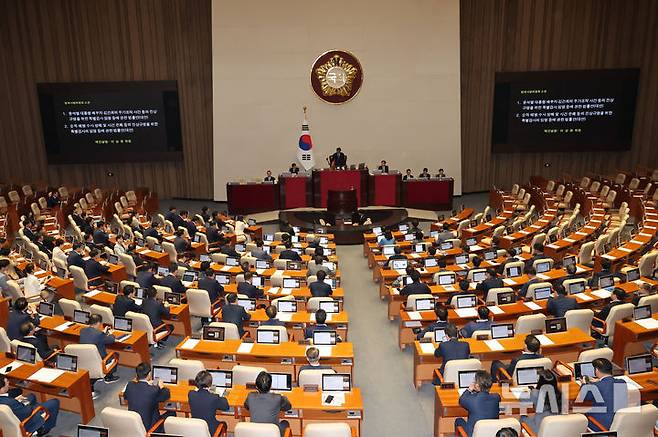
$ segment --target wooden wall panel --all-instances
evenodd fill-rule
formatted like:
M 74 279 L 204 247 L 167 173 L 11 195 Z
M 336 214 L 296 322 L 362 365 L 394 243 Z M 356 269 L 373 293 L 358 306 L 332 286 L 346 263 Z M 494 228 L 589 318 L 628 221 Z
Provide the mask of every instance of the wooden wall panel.
M 0 113 L 0 182 L 45 181 L 53 184 L 115 186 L 123 187 L 148 186 L 162 197 L 212 198 L 212 111 L 211 42 L 211 0 L 0 0 L 0 54 L 0 99 L 3 103 Z M 178 80 L 184 145 L 184 158 L 183 162 L 74 165 L 48 165 L 42 140 L 36 86 L 37 82 L 98 81 L 127 81 L 132 80 Z M 113 171 L 114 177 L 107 177 L 107 171 Z
M 618 169 L 633 169 L 638 166 L 658 167 L 658 1 L 648 0 L 461 0 L 460 27 L 461 36 L 462 152 L 463 192 L 487 191 L 492 184 L 509 188 L 513 182 L 527 181 L 533 173 L 555 178 L 566 173 L 576 176 L 591 173 L 611 174 Z M 640 84 L 632 149 L 626 152 L 530 153 L 491 154 L 490 145 L 493 99 L 494 73 L 500 71 L 618 68 L 640 67 L 641 71 Z M 543 163 L 551 163 L 546 169 Z

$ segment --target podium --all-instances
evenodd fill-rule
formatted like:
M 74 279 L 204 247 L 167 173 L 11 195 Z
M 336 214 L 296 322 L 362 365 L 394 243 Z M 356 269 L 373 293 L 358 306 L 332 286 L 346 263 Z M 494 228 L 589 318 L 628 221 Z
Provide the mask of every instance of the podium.
M 397 171 L 393 173 L 377 173 L 369 176 L 369 205 L 374 206 L 396 206 L 400 205 L 400 190 L 401 174 Z
M 233 183 L 229 182 L 226 187 L 228 204 L 230 214 L 245 214 L 270 211 L 279 209 L 279 183 Z
M 356 189 L 357 207 L 367 206 L 367 185 L 368 171 L 364 169 L 362 170 L 339 170 L 323 169 L 321 170 L 314 170 L 312 175 L 313 181 L 314 200 L 313 206 L 317 208 L 326 208 L 327 204 L 328 190 L 344 191 L 352 189 Z
M 294 175 L 286 173 L 279 176 L 280 198 L 280 209 L 291 209 L 311 206 L 313 204 L 311 178 L 309 174 L 302 174 Z
M 454 181 L 450 178 L 417 179 L 402 181 L 402 206 L 412 208 L 431 210 L 451 210 L 453 201 L 453 191 Z

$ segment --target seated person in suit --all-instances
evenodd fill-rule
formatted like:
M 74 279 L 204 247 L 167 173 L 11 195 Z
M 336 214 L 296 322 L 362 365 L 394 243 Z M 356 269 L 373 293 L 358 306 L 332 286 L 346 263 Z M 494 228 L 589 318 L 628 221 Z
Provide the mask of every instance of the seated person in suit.
M 540 282 L 541 281 L 537 278 L 535 269 L 533 267 L 529 267 L 526 271 L 526 273 L 529 279 L 521 288 L 518 293 L 519 296 L 525 298 L 527 295 L 530 285 L 532 285 Z
M 465 338 L 471 338 L 474 332 L 480 330 L 490 330 L 491 325 L 490 316 L 490 311 L 488 307 L 484 306 L 480 306 L 477 310 L 478 314 L 478 320 L 468 322 L 461 330 L 461 335 Z
M 289 241 L 285 241 L 284 244 L 285 248 L 279 255 L 279 259 L 295 261 L 302 261 L 300 254 L 293 250 L 292 249 L 292 243 Z
M 108 233 L 109 233 L 109 226 L 102 220 L 97 222 L 96 227 L 93 232 L 93 241 L 95 245 L 100 246 L 105 246 L 109 247 L 111 245 Z
M 170 288 L 172 292 L 181 294 L 185 293 L 187 289 L 178 276 L 178 272 L 176 268 L 175 270 L 167 274 L 160 279 L 159 280 L 157 285 Z
M 391 231 L 390 230 L 386 230 L 383 235 L 383 236 L 378 239 L 378 244 L 380 247 L 388 245 L 394 245 L 396 240 L 395 239 Z
M 626 299 L 626 293 L 623 289 L 619 288 L 615 288 L 611 294 L 609 303 L 603 306 L 601 310 L 595 314 L 595 318 L 605 321 L 609 315 L 610 311 L 614 306 L 619 305 L 624 303 Z
M 275 182 L 276 180 L 276 179 L 272 174 L 271 170 L 267 170 L 266 175 L 266 176 L 264 179 L 263 178 L 264 182 Z
M 421 274 L 417 270 L 413 270 L 409 275 L 412 279 L 412 283 L 405 286 L 400 291 L 400 295 L 404 296 L 408 296 L 414 294 L 431 294 L 431 290 L 429 286 L 425 283 L 420 282 Z
M 307 277 L 315 275 L 316 276 L 319 271 L 323 271 L 325 274 L 325 276 L 331 276 L 335 273 L 331 269 L 323 264 L 324 261 L 323 256 L 315 256 L 313 260 L 315 262 L 309 264 L 307 267 Z
M 643 282 L 637 292 L 635 292 L 632 301 L 632 302 L 636 307 L 639 303 L 639 300 L 643 297 L 655 294 L 655 290 L 654 292 L 653 287 L 650 283 Z
M 381 172 L 384 173 L 388 173 L 389 171 L 389 167 L 387 164 L 386 160 L 381 160 L 381 162 L 377 169 Z
M 427 332 L 433 332 L 439 329 L 445 329 L 448 325 L 448 311 L 446 307 L 441 303 L 437 302 L 434 307 L 434 310 L 437 317 L 437 321 L 427 326 L 426 328 L 420 329 L 416 336 L 418 340 L 422 339 Z
M 604 358 L 596 358 L 592 363 L 595 370 L 595 379 L 582 385 L 576 401 L 580 401 L 591 402 L 592 410 L 587 414 L 589 421 L 589 428 L 595 431 L 604 431 L 598 424 L 602 425 L 606 430 L 610 428 L 617 410 L 628 406 L 628 389 L 626 381 L 612 377 L 612 371 L 613 367 L 611 362 Z
M 89 254 L 90 259 L 86 261 L 84 267 L 84 271 L 88 279 L 88 284 L 91 286 L 97 286 L 101 285 L 103 281 L 102 276 L 108 272 L 110 268 L 109 266 L 101 264 L 100 260 L 106 261 L 107 256 L 104 252 L 102 255 L 98 249 L 92 249 Z
M 89 325 L 81 329 L 79 343 L 82 344 L 91 344 L 95 345 L 100 355 L 101 359 L 105 359 L 107 355 L 106 345 L 113 344 L 115 341 L 115 337 L 109 334 L 110 326 L 103 328 L 102 319 L 100 315 L 96 314 L 91 314 L 89 318 Z M 116 367 L 110 373 L 105 376 L 104 381 L 107 383 L 112 383 L 118 381 L 119 377 L 115 375 Z
M 558 387 L 557 383 L 557 379 L 554 373 L 549 370 L 542 369 L 537 372 L 539 377 L 536 386 L 530 391 L 530 398 L 532 402 L 535 413 L 531 415 L 525 415 L 521 417 L 521 422 L 529 426 L 535 434 L 538 432 L 542 419 L 552 415 L 560 414 L 562 401 L 561 396 L 561 392 Z
M 421 179 L 429 179 L 431 178 L 431 174 L 429 173 L 428 168 L 423 168 L 422 172 L 419 174 L 418 178 Z
M 269 305 L 265 310 L 268 320 L 261 323 L 261 326 L 284 326 L 285 328 L 285 323 L 282 321 L 277 319 L 277 308 L 273 305 Z
M 476 285 L 476 290 L 482 294 L 486 298 L 488 291 L 492 288 L 500 288 L 504 287 L 504 283 L 502 279 L 498 277 L 497 272 L 492 268 L 488 268 L 486 271 L 485 280 Z
M 13 305 L 9 312 L 6 328 L 7 334 L 10 340 L 21 338 L 21 326 L 26 322 L 31 322 L 38 327 L 40 319 L 39 315 L 30 308 L 29 307 L 27 299 L 23 297 L 20 297 L 15 300 Z
M 177 253 L 181 254 L 191 249 L 190 243 L 184 238 L 184 231 L 181 229 L 177 229 L 175 232 L 175 237 L 173 243 Z
M 384 268 L 389 268 L 391 261 L 396 260 L 405 260 L 408 258 L 403 254 L 402 253 L 402 249 L 401 247 L 396 245 L 394 248 L 394 254 L 389 257 L 384 264 Z
M 20 327 L 21 334 L 20 341 L 30 344 L 35 347 L 40 357 L 44 360 L 54 353 L 59 347 L 49 347 L 47 340 L 47 336 L 41 331 L 37 333 L 34 325 L 31 321 L 27 321 Z
M 455 420 L 455 431 L 459 427 L 463 428 L 467 436 L 471 437 L 475 425 L 479 420 L 488 419 L 499 419 L 500 394 L 489 393 L 492 383 L 492 379 L 490 374 L 483 370 L 479 370 L 476 374 L 474 381 L 466 391 L 460 396 L 459 403 L 468 413 L 467 421 L 460 417 Z
M 279 428 L 282 437 L 290 424 L 286 421 L 279 421 L 279 413 L 291 410 L 291 405 L 288 399 L 284 396 L 274 393 L 270 393 L 272 378 L 270 374 L 263 371 L 257 376 L 256 381 L 257 392 L 250 392 L 246 398 L 244 407 L 250 412 L 251 422 L 256 423 L 269 423 L 276 424 Z
M 220 242 L 220 253 L 226 254 L 230 257 L 237 258 L 238 260 L 241 256 L 230 244 L 230 240 L 225 237 L 221 237 Z
M 152 287 L 146 290 L 146 295 L 142 304 L 142 312 L 148 316 L 153 329 L 156 329 L 160 327 L 164 324 L 162 318 L 170 316 L 169 304 L 161 302 L 157 297 L 157 293 L 156 288 Z M 173 325 L 165 325 L 170 334 L 173 330 Z M 155 347 L 161 347 L 163 346 L 162 342 L 158 342 Z
M 411 171 L 411 169 L 406 169 L 406 171 L 402 178 L 402 180 L 406 181 L 407 180 L 414 179 L 414 177 Z
M 121 234 L 120 234 L 116 236 L 116 242 L 113 247 L 113 250 L 116 255 L 124 254 L 126 253 L 127 243 L 124 238 Z
M 470 347 L 468 343 L 458 340 L 458 330 L 456 326 L 452 324 L 448 324 L 445 329 L 445 334 L 448 340 L 440 343 L 434 353 L 435 357 L 441 358 L 442 363 L 439 371 L 443 374 L 447 361 L 458 359 L 468 359 L 470 356 Z
M 535 243 L 533 246 L 532 250 L 532 254 L 533 256 L 525 262 L 525 269 L 528 269 L 532 267 L 535 260 L 546 258 L 546 256 L 544 253 L 544 247 L 542 243 Z
M 40 406 L 49 412 L 49 416 L 46 421 L 41 414 L 37 414 L 28 421 L 25 426 L 25 431 L 30 435 L 45 436 L 56 426 L 59 411 L 60 403 L 59 399 L 51 399 L 39 404 L 34 394 L 30 393 L 20 400 L 16 398 L 21 394 L 21 390 L 10 390 L 9 381 L 4 375 L 0 375 L 0 405 L 7 405 L 20 422 L 31 416 L 35 408 Z
M 188 391 L 188 401 L 190 408 L 191 417 L 204 420 L 208 426 L 210 434 L 213 436 L 220 424 L 216 416 L 218 411 L 228 411 L 230 407 L 226 398 L 210 392 L 209 390 L 212 385 L 212 376 L 207 370 L 202 370 L 196 376 L 194 380 L 196 390 Z
M 590 279 L 589 284 L 592 289 L 599 289 L 599 278 L 610 275 L 617 278 L 621 278 L 619 274 L 612 272 L 612 262 L 604 257 L 601 261 L 601 270 L 593 274 L 592 278 Z
M 237 295 L 234 293 L 228 293 L 226 297 L 227 304 L 222 307 L 221 314 L 221 318 L 223 322 L 236 324 L 241 338 L 244 333 L 243 326 L 243 322 L 251 319 L 251 315 L 241 306 L 237 304 Z
M 124 317 L 128 311 L 137 312 L 141 312 L 142 308 L 133 300 L 131 296 L 135 291 L 134 285 L 126 285 L 123 289 L 120 294 L 118 294 L 112 307 L 112 311 L 114 316 Z
M 445 178 L 446 176 L 444 169 L 440 168 L 436 176 L 438 178 Z
M 328 365 L 320 365 L 320 350 L 316 347 L 312 346 L 307 349 L 305 354 L 308 364 L 301 366 L 299 370 L 300 374 L 304 370 L 325 370 L 332 369 L 332 367 Z
M 237 284 L 237 294 L 243 294 L 253 299 L 257 299 L 263 297 L 264 293 L 264 290 L 253 285 L 252 282 L 253 274 L 249 271 L 243 274 L 244 278 L 244 281 Z
M 556 317 L 564 317 L 567 311 L 575 309 L 578 309 L 578 303 L 576 298 L 568 296 L 567 291 L 562 285 L 555 285 L 553 288 L 553 295 L 548 299 L 547 308 L 548 313 Z
M 565 281 L 578 278 L 576 274 L 577 270 L 577 266 L 575 264 L 571 264 L 565 267 L 565 269 L 566 273 L 568 274 L 559 280 L 559 284 L 564 285 Z
M 173 225 L 175 229 L 179 226 L 181 225 L 182 220 L 177 212 L 177 208 L 173 206 L 169 206 L 169 212 L 165 214 L 165 219 L 166 221 L 170 221 Z
M 156 240 L 161 241 L 162 237 L 157 228 L 158 224 L 154 221 L 152 221 L 149 228 L 145 230 L 143 234 L 144 238 L 148 237 L 152 237 L 158 239 Z
M 401 275 L 396 278 L 391 285 L 391 287 L 396 288 L 402 288 L 404 286 L 404 282 L 405 278 L 410 276 L 411 272 L 415 270 L 411 265 L 408 265 L 405 270 L 406 275 Z
M 135 412 L 139 414 L 146 430 L 150 430 L 160 418 L 168 417 L 176 414 L 172 412 L 167 412 L 161 416 L 159 412 L 159 403 L 167 401 L 170 397 L 170 393 L 169 389 L 164 387 L 162 381 L 154 381 L 148 378 L 152 367 L 147 363 L 139 363 L 135 369 L 136 375 L 136 380 L 131 381 L 125 386 L 124 397 L 128 405 L 128 410 Z M 162 432 L 162 424 L 158 429 Z
M 312 325 L 307 325 L 304 332 L 305 339 L 312 339 L 314 330 L 321 331 L 334 330 L 332 327 L 326 324 L 327 315 L 326 311 L 322 309 L 318 309 L 315 314 L 316 323 Z M 336 341 L 341 342 L 342 340 L 339 336 Z
M 224 295 L 224 289 L 222 285 L 217 282 L 214 278 L 214 272 L 210 266 L 210 262 L 204 261 L 206 262 L 202 263 L 201 270 L 206 273 L 200 277 L 198 281 L 198 289 L 207 290 L 211 303 L 216 301 Z M 206 267 L 205 263 L 209 263 Z
M 457 293 L 453 294 L 453 296 L 458 295 L 472 294 L 472 292 L 470 289 L 470 282 L 466 279 L 463 279 L 458 282 L 459 290 Z
M 270 262 L 272 262 L 272 256 L 268 253 L 263 250 L 263 246 L 264 244 L 262 240 L 260 239 L 256 239 L 255 243 L 256 247 L 257 248 L 251 251 L 251 256 L 255 257 L 258 260 L 264 260 Z
M 54 315 L 63 316 L 63 311 L 58 301 L 58 298 L 54 290 L 48 287 L 43 289 L 40 293 L 41 301 L 42 302 L 50 303 L 54 305 Z M 38 303 L 37 306 L 38 308 Z
M 526 335 L 524 342 L 524 349 L 520 355 L 512 359 L 509 365 L 506 365 L 498 360 L 494 360 L 491 365 L 491 374 L 494 381 L 498 380 L 500 376 L 499 372 L 501 368 L 505 369 L 509 375 L 513 377 L 517 363 L 522 360 L 544 358 L 540 351 L 541 344 L 535 335 Z
M 72 249 L 69 253 L 67 259 L 67 264 L 70 268 L 70 266 L 76 266 L 84 269 L 85 263 L 83 259 L 85 252 L 85 248 L 84 244 L 80 243 L 74 243 Z
M 139 284 L 140 288 L 148 289 L 154 285 L 159 285 L 159 281 L 154 274 L 157 272 L 157 264 L 151 262 L 146 269 L 140 270 L 137 272 L 136 281 Z
M 324 282 L 326 275 L 325 271 L 321 270 L 316 273 L 316 281 L 312 282 L 308 286 L 310 290 L 312 297 L 330 297 L 333 293 L 332 287 L 328 284 Z
M 296 163 L 293 162 L 290 167 L 288 171 L 289 173 L 294 174 L 298 174 L 300 169 L 296 164 Z
M 453 239 L 456 237 L 450 229 L 450 227 L 448 223 L 443 223 L 441 232 L 439 232 L 436 238 L 436 243 L 440 245 L 442 243 L 448 240 Z

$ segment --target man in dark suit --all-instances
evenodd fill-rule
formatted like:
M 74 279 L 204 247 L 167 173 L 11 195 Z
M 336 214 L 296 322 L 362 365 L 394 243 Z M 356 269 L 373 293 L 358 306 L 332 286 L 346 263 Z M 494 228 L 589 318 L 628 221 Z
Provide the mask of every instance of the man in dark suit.
M 468 413 L 467 421 L 462 418 L 455 419 L 455 431 L 459 427 L 463 428 L 467 436 L 471 437 L 475 425 L 479 420 L 488 419 L 499 419 L 500 394 L 489 394 L 492 383 L 492 378 L 485 370 L 478 370 L 474 381 L 468 389 L 460 396 L 459 403 Z
M 180 279 L 174 272 L 171 272 L 159 279 L 158 285 L 170 288 L 172 292 L 181 294 L 185 293 L 187 289 Z
M 67 266 L 76 266 L 84 269 L 85 261 L 83 260 L 84 250 L 84 245 L 81 243 L 74 243 L 73 248 L 69 253 L 67 257 Z
M 469 344 L 458 340 L 458 330 L 456 326 L 452 324 L 448 324 L 445 329 L 445 333 L 449 340 L 440 343 L 434 353 L 435 357 L 442 359 L 442 363 L 439 371 L 443 374 L 447 361 L 458 359 L 468 359 L 470 356 L 470 348 Z
M 222 285 L 217 282 L 214 278 L 214 271 L 210 267 L 209 262 L 207 266 L 203 265 L 201 267 L 205 274 L 198 281 L 198 289 L 207 290 L 211 303 L 216 301 L 224 295 L 224 289 Z M 204 270 L 203 267 L 207 267 Z
M 289 424 L 286 420 L 279 422 L 279 416 L 280 412 L 287 411 L 291 409 L 290 401 L 284 396 L 274 393 L 270 393 L 272 378 L 270 374 L 263 371 L 256 377 L 256 385 L 258 392 L 253 392 L 249 393 L 245 401 L 244 407 L 250 412 L 251 422 L 256 423 L 270 423 L 275 424 L 279 427 L 281 436 L 283 436 L 287 428 L 289 428 Z
M 189 250 L 190 250 L 190 244 L 184 237 L 184 231 L 181 229 L 177 229 L 175 232 L 175 237 L 173 243 L 176 250 L 178 254 L 181 254 Z
M 346 167 L 347 157 L 342 151 L 342 150 L 339 146 L 336 150 L 336 152 L 329 157 L 329 163 L 337 169 L 343 169 Z
M 32 322 L 28 321 L 22 324 L 20 329 L 21 333 L 20 341 L 30 344 L 35 347 L 40 357 L 44 360 L 52 354 L 58 348 L 52 348 L 48 345 L 47 338 L 42 332 L 37 333 L 35 330 L 35 326 Z
M 177 212 L 177 209 L 173 206 L 169 207 L 169 211 L 165 216 L 165 220 L 166 220 L 170 221 L 173 225 L 175 230 L 176 229 L 182 225 L 182 220 L 180 216 Z
M 253 285 L 251 281 L 253 276 L 252 272 L 244 272 L 244 281 L 237 284 L 237 293 L 246 295 L 250 298 L 255 299 L 263 297 L 264 293 L 263 289 L 261 289 Z
M 334 293 L 330 285 L 324 282 L 326 275 L 325 271 L 319 270 L 316 274 L 317 280 L 309 284 L 309 289 L 311 293 L 312 297 L 329 297 Z
M 533 245 L 533 256 L 525 262 L 525 268 L 528 269 L 532 267 L 535 260 L 536 261 L 537 260 L 546 258 L 546 255 L 544 253 L 544 247 L 542 243 L 537 243 Z
M 256 247 L 257 248 L 251 251 L 251 256 L 255 257 L 258 260 L 264 260 L 270 262 L 272 261 L 272 256 L 268 253 L 263 250 L 263 242 L 260 238 L 255 241 Z
M 188 392 L 188 401 L 192 418 L 201 419 L 206 422 L 211 436 L 215 433 L 220 424 L 216 417 L 218 411 L 229 411 L 229 405 L 226 398 L 210 392 L 209 390 L 212 385 L 212 376 L 208 371 L 204 370 L 196 374 L 195 381 L 196 391 L 193 390 Z
M 96 314 L 91 314 L 89 318 L 89 326 L 85 327 L 81 329 L 79 343 L 82 344 L 94 344 L 103 360 L 107 355 L 106 345 L 113 344 L 115 341 L 115 337 L 108 334 L 110 327 L 103 328 L 101 315 Z M 119 377 L 115 373 L 116 368 L 109 373 L 103 380 L 107 383 L 112 383 L 118 381 Z
M 595 370 L 596 379 L 582 386 L 577 399 L 592 403 L 592 410 L 587 414 L 589 421 L 589 428 L 595 431 L 604 431 L 610 428 L 617 410 L 628 406 L 628 389 L 626 381 L 612 377 L 612 371 L 613 367 L 611 362 L 604 358 L 597 358 L 592 363 Z M 601 429 L 592 419 L 604 426 L 607 429 Z
M 40 406 L 49 412 L 49 417 L 46 421 L 41 414 L 37 414 L 28 421 L 25 426 L 25 430 L 29 435 L 46 436 L 52 428 L 56 426 L 60 403 L 58 399 L 50 399 L 40 404 L 37 402 L 36 397 L 33 393 L 27 394 L 25 402 L 17 400 L 15 397 L 21 394 L 21 390 L 10 390 L 9 381 L 4 375 L 0 375 L 0 405 L 4 405 L 8 406 L 16 417 L 21 422 L 31 416 L 35 408 Z
M 271 170 L 267 170 L 266 175 L 265 179 L 264 177 L 264 182 L 275 182 L 276 180 L 276 179 L 272 174 Z
M 147 269 L 140 270 L 137 272 L 136 281 L 140 287 L 146 289 L 150 288 L 154 285 L 159 285 L 159 281 L 154 274 L 157 272 L 157 265 L 154 263 L 149 264 Z
M 388 166 L 386 161 L 384 160 L 383 159 L 378 167 L 378 171 L 382 172 L 383 173 L 389 173 L 389 166 Z
M 206 227 L 206 234 L 209 245 L 214 246 L 216 246 L 219 241 L 220 241 L 222 237 L 216 225 L 214 224 L 208 224 Z
M 131 297 L 135 290 L 134 285 L 126 285 L 121 292 L 121 294 L 118 294 L 112 307 L 113 314 L 114 316 L 125 317 L 125 315 L 128 311 L 137 312 L 142 312 L 142 309 Z
M 299 174 L 300 169 L 297 165 L 297 164 L 293 162 L 290 167 L 288 171 L 291 174 Z
M 102 276 L 109 271 L 110 267 L 99 262 L 102 258 L 101 253 L 96 249 L 92 249 L 89 255 L 90 259 L 86 261 L 84 267 L 84 271 L 89 281 L 88 284 L 91 286 L 97 286 L 102 284 Z
M 488 307 L 484 306 L 480 306 L 477 310 L 478 314 L 478 320 L 468 322 L 461 330 L 461 335 L 465 338 L 471 338 L 474 332 L 480 330 L 489 330 L 491 326 L 490 315 L 490 311 Z
M 182 222 L 181 226 L 185 228 L 188 232 L 190 238 L 193 238 L 196 233 L 198 230 L 197 226 L 194 222 L 194 219 L 191 219 L 190 216 L 189 212 L 187 210 L 183 210 L 180 215 L 183 221 Z
M 599 289 L 599 279 L 602 277 L 611 275 L 614 277 L 621 279 L 621 276 L 617 273 L 613 273 L 611 269 L 612 269 L 612 263 L 604 257 L 601 261 L 601 270 L 593 274 L 592 278 L 590 279 L 589 284 L 592 289 Z
M 534 268 L 533 267 L 529 267 L 526 272 L 527 275 L 529 279 L 521 288 L 518 293 L 520 297 L 526 297 L 530 286 L 531 285 L 539 283 L 540 281 L 536 276 L 536 272 Z
M 389 257 L 384 264 L 384 268 L 388 268 L 393 260 L 407 260 L 407 258 L 403 253 L 402 255 L 402 251 L 401 247 L 396 245 L 394 248 L 394 254 Z
M 612 293 L 610 297 L 610 301 L 596 314 L 596 318 L 604 321 L 606 320 L 610 312 L 613 307 L 618 305 L 623 304 L 626 298 L 626 293 L 623 289 L 619 288 L 615 288 Z
M 565 281 L 573 279 L 577 279 L 578 277 L 576 274 L 577 270 L 577 266 L 574 264 L 569 264 L 565 269 L 567 273 L 567 275 L 560 279 L 559 283 L 563 286 Z
M 51 287 L 47 287 L 40 291 L 41 302 L 49 303 L 54 305 L 54 315 L 63 316 L 63 311 L 58 301 L 58 297 L 56 296 L 56 292 Z M 38 303 L 37 306 L 38 308 Z
M 163 323 L 162 317 L 170 317 L 170 312 L 168 304 L 163 303 L 156 299 L 157 291 L 152 287 L 146 291 L 146 295 L 142 305 L 142 312 L 149 317 L 151 324 L 154 329 L 161 327 Z M 173 325 L 167 325 L 169 333 L 164 338 L 166 339 L 173 330 Z M 161 342 L 158 342 L 157 347 L 161 347 L 162 346 Z
M 31 310 L 28 307 L 28 303 L 27 299 L 22 296 L 15 300 L 12 308 L 9 312 L 7 323 L 7 334 L 10 340 L 21 338 L 21 326 L 27 322 L 32 322 L 33 324 L 38 326 L 40 318 L 38 314 L 32 314 Z
M 548 313 L 556 317 L 564 317 L 567 311 L 575 309 L 578 309 L 578 303 L 576 298 L 568 296 L 565 288 L 561 285 L 556 285 L 553 287 L 554 293 L 548 300 L 547 305 Z
M 234 293 L 228 293 L 226 297 L 227 304 L 222 307 L 221 316 L 223 322 L 232 323 L 237 326 L 240 336 L 242 336 L 244 332 L 243 327 L 243 322 L 251 319 L 251 315 L 245 311 L 243 307 L 237 304 L 237 295 Z
M 315 314 L 316 323 L 312 325 L 309 325 L 305 328 L 304 335 L 306 339 L 312 338 L 314 330 L 321 331 L 334 330 L 330 326 L 326 324 L 327 315 L 326 311 L 322 309 L 318 309 Z M 336 339 L 339 341 L 341 339 Z
M 108 233 L 108 227 L 103 220 L 96 223 L 96 227 L 93 232 L 93 241 L 95 245 L 100 246 L 105 246 L 110 247 L 110 241 Z
M 486 299 L 488 292 L 491 288 L 500 288 L 505 286 L 503 280 L 498 277 L 496 272 L 493 268 L 489 268 L 486 272 L 485 280 L 476 285 L 476 291 L 481 292 Z
M 240 259 L 241 255 L 230 245 L 230 241 L 225 237 L 222 237 L 220 241 L 220 253 L 226 254 L 230 257 Z
M 150 430 L 159 419 L 174 414 L 172 413 L 166 413 L 162 417 L 159 413 L 159 403 L 167 401 L 170 397 L 170 393 L 169 389 L 164 387 L 161 381 L 154 382 L 148 378 L 151 371 L 151 366 L 147 363 L 140 363 L 136 368 L 136 381 L 131 381 L 125 386 L 124 397 L 128 405 L 128 410 L 135 412 L 139 414 L 146 430 Z
M 437 317 L 437 321 L 420 330 L 416 335 L 416 338 L 419 340 L 423 338 L 427 332 L 433 332 L 440 329 L 445 329 L 448 325 L 448 310 L 443 304 L 436 302 L 434 310 Z
M 544 358 L 540 351 L 541 344 L 537 338 L 533 335 L 527 335 L 524 342 L 524 349 L 521 355 L 514 357 L 508 366 L 498 360 L 494 360 L 491 365 L 491 374 L 494 381 L 498 380 L 500 376 L 500 369 L 504 369 L 512 378 L 519 361 L 531 359 Z
M 300 254 L 293 250 L 292 249 L 292 244 L 289 240 L 284 243 L 285 248 L 279 255 L 279 259 L 289 260 L 294 261 L 302 261 Z
M 329 365 L 320 365 L 320 350 L 316 347 L 309 347 L 306 351 L 305 355 L 308 362 L 309 363 L 304 365 L 299 368 L 299 373 L 305 370 L 328 370 L 333 368 Z
M 400 296 L 408 296 L 414 294 L 431 294 L 431 289 L 427 284 L 420 282 L 421 276 L 420 274 L 416 269 L 409 274 L 412 280 L 412 283 L 405 286 L 400 291 Z
M 419 179 L 429 179 L 431 178 L 431 174 L 429 173 L 428 168 L 423 168 L 422 172 L 418 175 Z
M 149 228 L 145 230 L 143 234 L 144 238 L 148 237 L 152 237 L 158 239 L 156 240 L 161 241 L 161 235 L 157 229 L 157 222 L 153 221 L 151 223 Z
M 414 179 L 414 177 L 411 171 L 411 169 L 406 169 L 406 171 L 402 178 L 403 181 Z
M 282 321 L 277 319 L 277 308 L 273 305 L 271 305 L 266 308 L 265 312 L 268 318 L 269 319 L 261 323 L 261 326 L 285 326 L 285 323 Z

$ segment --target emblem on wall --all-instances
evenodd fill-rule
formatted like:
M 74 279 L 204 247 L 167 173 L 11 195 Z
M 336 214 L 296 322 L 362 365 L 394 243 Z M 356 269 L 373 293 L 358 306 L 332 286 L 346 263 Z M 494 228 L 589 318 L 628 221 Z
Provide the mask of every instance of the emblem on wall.
M 361 65 L 354 55 L 348 52 L 339 50 L 332 50 L 324 53 L 316 59 L 311 69 L 311 86 L 319 98 L 328 103 L 337 104 L 345 103 L 354 97 L 359 91 L 361 87 L 363 79 L 363 74 Z

